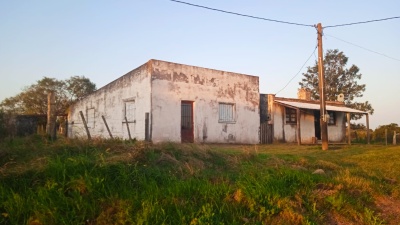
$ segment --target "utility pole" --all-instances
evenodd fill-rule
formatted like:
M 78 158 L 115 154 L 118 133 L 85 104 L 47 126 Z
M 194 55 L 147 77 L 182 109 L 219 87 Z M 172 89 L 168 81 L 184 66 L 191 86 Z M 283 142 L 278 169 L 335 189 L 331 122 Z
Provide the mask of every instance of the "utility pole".
M 318 64 L 319 84 L 320 106 L 320 120 L 321 134 L 322 146 L 322 150 L 328 150 L 328 133 L 327 124 L 328 114 L 326 110 L 326 99 L 325 86 L 324 69 L 323 58 L 322 37 L 322 27 L 321 23 L 317 23 L 318 41 Z

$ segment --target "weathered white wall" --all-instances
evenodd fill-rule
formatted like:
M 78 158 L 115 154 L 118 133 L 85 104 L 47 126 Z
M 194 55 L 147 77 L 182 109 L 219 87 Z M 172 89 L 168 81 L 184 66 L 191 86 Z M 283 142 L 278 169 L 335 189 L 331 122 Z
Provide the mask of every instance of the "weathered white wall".
M 68 121 L 69 120 L 68 137 L 86 137 L 86 133 L 79 112 L 82 111 L 87 121 L 89 118 L 89 130 L 92 137 L 96 137 L 109 138 L 109 134 L 101 116 L 104 116 L 113 136 L 126 139 L 128 138 L 126 123 L 123 123 L 125 115 L 125 101 L 134 101 L 136 106 L 134 112 L 135 116 L 135 120 L 128 123 L 130 129 L 131 137 L 141 140 L 145 139 L 145 112 L 150 113 L 150 108 L 151 104 L 150 100 L 151 94 L 150 77 L 146 63 L 144 65 L 132 71 L 103 87 L 72 106 L 70 110 Z M 90 122 L 91 118 L 93 118 L 94 122 Z M 88 114 L 94 112 L 93 116 Z
M 345 125 L 346 119 L 346 113 L 342 112 L 335 112 L 336 114 L 336 124 L 334 125 L 328 125 L 328 138 L 329 142 L 344 142 L 345 140 L 346 129 Z
M 194 102 L 194 142 L 221 143 L 250 143 L 254 144 L 259 142 L 259 85 L 258 77 L 209 69 L 166 62 L 151 59 L 152 65 L 152 138 L 153 142 L 168 141 L 181 142 L 181 101 L 185 100 Z M 234 103 L 236 108 L 236 123 L 219 123 L 219 102 Z
M 315 135 L 314 113 L 314 111 L 312 110 L 301 109 L 301 118 L 300 123 L 301 129 L 300 134 L 301 132 L 301 143 L 307 144 L 311 144 L 312 142 L 312 137 L 316 136 Z

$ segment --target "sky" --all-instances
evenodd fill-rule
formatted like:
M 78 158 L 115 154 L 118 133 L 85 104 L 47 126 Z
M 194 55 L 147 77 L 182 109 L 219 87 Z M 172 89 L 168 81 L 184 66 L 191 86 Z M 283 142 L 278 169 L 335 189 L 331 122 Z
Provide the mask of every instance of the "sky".
M 18 0 L 12 1 L 0 0 L 0 101 L 18 94 L 25 87 L 31 85 L 46 76 L 62 80 L 78 75 L 87 77 L 99 88 L 145 63 L 151 59 L 155 59 L 233 72 L 259 76 L 261 93 L 278 93 L 278 97 L 296 98 L 302 75 L 317 59 L 317 52 L 313 54 L 317 41 L 317 33 L 314 27 L 292 25 L 238 16 L 186 5 L 167 0 L 136 0 L 94 1 L 62 0 L 56 1 L 44 0 L 38 1 Z M 370 128 L 374 129 L 378 126 L 393 123 L 400 124 L 400 80 L 400 19 L 395 19 L 349 26 L 324 28 L 323 49 L 339 49 L 349 58 L 348 67 L 353 64 L 358 66 L 362 75 L 359 84 L 366 84 L 366 90 L 363 97 L 355 100 L 360 102 L 369 101 L 375 110 L 374 114 L 370 117 Z M 190 3 L 248 15 L 270 19 L 310 25 L 321 23 L 323 27 L 400 16 L 400 0 L 332 1 L 310 0 L 306 1 L 236 0 L 184 0 Z M 365 118 L 355 122 L 365 123 Z

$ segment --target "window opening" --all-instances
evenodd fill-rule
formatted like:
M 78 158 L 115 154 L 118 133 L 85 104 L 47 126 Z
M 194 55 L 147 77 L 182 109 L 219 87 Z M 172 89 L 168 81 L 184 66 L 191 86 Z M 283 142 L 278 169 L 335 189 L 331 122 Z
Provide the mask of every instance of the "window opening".
M 286 123 L 297 123 L 297 114 L 296 109 L 286 107 L 285 110 L 286 119 Z
M 231 103 L 219 103 L 219 122 L 224 122 L 231 123 L 235 122 L 235 104 Z
M 331 111 L 331 112 L 328 111 L 329 116 L 328 125 L 336 125 L 336 113 Z
M 127 121 L 130 122 L 135 122 L 135 112 L 136 110 L 135 105 L 135 101 L 126 101 L 125 104 L 125 108 L 124 117 L 126 117 Z M 124 118 L 123 118 L 124 120 L 126 119 Z

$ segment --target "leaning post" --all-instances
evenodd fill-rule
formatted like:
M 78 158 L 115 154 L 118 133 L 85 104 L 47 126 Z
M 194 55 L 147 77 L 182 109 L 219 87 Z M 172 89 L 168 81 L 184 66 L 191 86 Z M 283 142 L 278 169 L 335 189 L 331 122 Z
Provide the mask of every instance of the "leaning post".
M 112 140 L 113 138 L 113 137 L 108 125 L 104 116 L 102 114 L 102 118 L 108 132 L 111 138 Z
M 79 112 L 85 128 L 87 135 L 89 140 L 91 140 L 91 136 L 88 128 L 87 123 L 85 119 L 82 111 Z
M 131 137 L 129 125 L 127 118 L 128 117 L 125 117 L 125 121 L 128 133 L 129 139 L 130 141 L 131 139 Z

